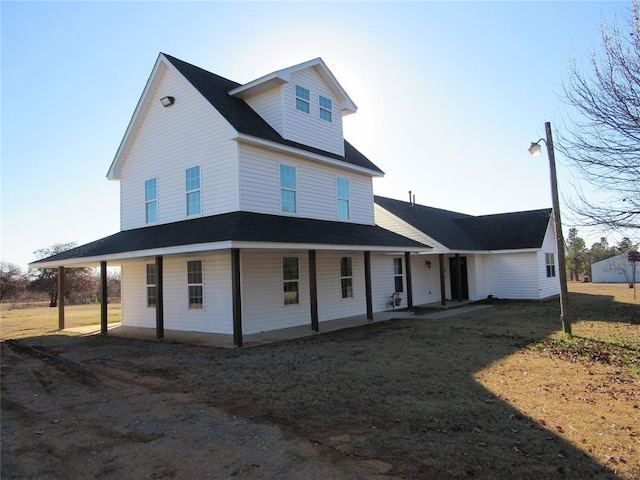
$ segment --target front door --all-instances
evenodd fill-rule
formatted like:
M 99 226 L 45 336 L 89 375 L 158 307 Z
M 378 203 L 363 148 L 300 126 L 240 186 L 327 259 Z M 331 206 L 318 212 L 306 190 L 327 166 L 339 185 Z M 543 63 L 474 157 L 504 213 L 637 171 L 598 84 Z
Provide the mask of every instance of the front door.
M 466 257 L 462 257 L 458 255 L 449 258 L 452 300 L 456 300 L 461 301 L 469 299 L 468 287 L 467 266 Z

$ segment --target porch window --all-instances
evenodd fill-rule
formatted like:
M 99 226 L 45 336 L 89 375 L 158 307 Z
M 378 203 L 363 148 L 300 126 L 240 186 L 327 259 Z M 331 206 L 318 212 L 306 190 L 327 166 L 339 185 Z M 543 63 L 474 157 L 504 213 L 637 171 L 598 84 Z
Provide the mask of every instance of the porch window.
M 280 176 L 281 198 L 281 211 L 284 213 L 296 213 L 296 168 L 288 165 L 280 165 Z
M 146 264 L 146 278 L 147 300 L 147 307 L 155 307 L 156 305 L 157 292 L 156 287 L 156 264 Z
M 349 220 L 349 180 L 344 178 L 337 178 L 337 216 L 339 220 Z
M 402 258 L 394 258 L 394 277 L 395 293 L 404 292 L 403 285 L 403 279 Z
M 319 97 L 319 115 L 321 119 L 328 122 L 332 122 L 332 100 L 321 95 Z
M 309 90 L 296 84 L 295 88 L 296 104 L 296 109 L 301 112 L 309 114 L 310 112 L 310 94 Z
M 203 262 L 199 260 L 187 262 L 187 281 L 188 287 L 189 309 L 203 309 Z
M 299 278 L 298 257 L 283 257 L 283 283 L 284 305 L 299 304 Z
M 555 267 L 555 262 L 554 253 L 545 253 L 546 272 L 546 276 L 549 277 L 554 277 L 556 276 Z
M 158 219 L 157 210 L 157 179 L 153 178 L 145 181 L 145 221 L 147 224 L 152 223 L 156 223 Z
M 187 215 L 188 216 L 201 214 L 201 193 L 200 189 L 201 184 L 200 171 L 200 166 L 197 166 L 186 169 L 185 179 L 186 181 L 186 193 Z
M 353 282 L 352 257 L 341 257 L 340 260 L 341 293 L 342 298 L 353 298 Z

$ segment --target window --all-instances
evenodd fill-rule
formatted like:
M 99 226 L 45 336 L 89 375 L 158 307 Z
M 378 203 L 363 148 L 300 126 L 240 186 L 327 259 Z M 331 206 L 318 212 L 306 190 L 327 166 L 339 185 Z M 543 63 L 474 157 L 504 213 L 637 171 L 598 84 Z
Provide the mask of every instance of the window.
M 187 216 L 193 215 L 197 215 L 201 213 L 200 175 L 200 166 L 197 166 L 186 169 L 186 192 L 187 212 Z
M 309 90 L 303 87 L 297 85 L 295 86 L 296 104 L 296 110 L 309 114 L 310 112 L 310 94 Z
M 156 264 L 146 264 L 146 274 L 147 296 L 147 307 L 155 307 L 156 305 L 157 292 L 156 287 Z
M 321 119 L 332 123 L 332 100 L 328 98 L 324 97 L 320 95 L 319 98 L 319 114 Z
M 145 181 L 145 219 L 146 223 L 156 223 L 158 219 L 157 212 L 157 179 L 153 178 Z
M 349 220 L 349 183 L 348 179 L 338 178 L 337 181 L 337 216 L 339 220 Z
M 546 276 L 549 277 L 554 277 L 556 276 L 555 269 L 555 264 L 554 253 L 545 253 L 546 272 Z
M 340 260 L 341 293 L 342 298 L 353 298 L 353 284 L 352 261 L 352 257 L 341 257 Z
M 283 257 L 283 283 L 284 305 L 299 304 L 299 282 L 298 257 Z
M 188 286 L 189 308 L 192 309 L 203 309 L 203 279 L 202 260 L 187 261 L 187 282 Z
M 281 198 L 281 211 L 284 213 L 296 213 L 296 168 L 294 167 L 284 165 L 280 165 L 280 176 Z
M 402 262 L 402 258 L 394 258 L 394 272 L 395 292 L 403 292 L 403 279 Z

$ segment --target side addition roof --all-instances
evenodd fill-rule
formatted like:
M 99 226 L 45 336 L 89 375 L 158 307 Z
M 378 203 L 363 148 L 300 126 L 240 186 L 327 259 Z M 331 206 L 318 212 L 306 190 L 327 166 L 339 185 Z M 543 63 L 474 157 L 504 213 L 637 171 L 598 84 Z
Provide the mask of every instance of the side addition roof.
M 551 216 L 551 209 L 546 209 L 481 216 L 473 216 L 457 212 L 449 211 L 421 205 L 412 205 L 403 201 L 383 197 L 375 196 L 375 203 L 397 217 L 416 228 L 451 250 L 501 250 L 532 249 L 541 248 Z

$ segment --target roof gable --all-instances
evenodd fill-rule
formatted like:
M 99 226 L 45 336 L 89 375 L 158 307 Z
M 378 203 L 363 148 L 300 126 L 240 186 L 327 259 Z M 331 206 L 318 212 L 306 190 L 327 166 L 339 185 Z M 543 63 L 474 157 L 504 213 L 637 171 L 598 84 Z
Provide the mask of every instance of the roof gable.
M 499 250 L 534 249 L 542 246 L 551 216 L 551 209 L 547 209 L 480 216 L 473 216 L 457 212 L 449 211 L 421 205 L 413 205 L 403 201 L 376 196 L 375 203 L 399 218 L 418 229 L 441 244 L 452 250 Z

